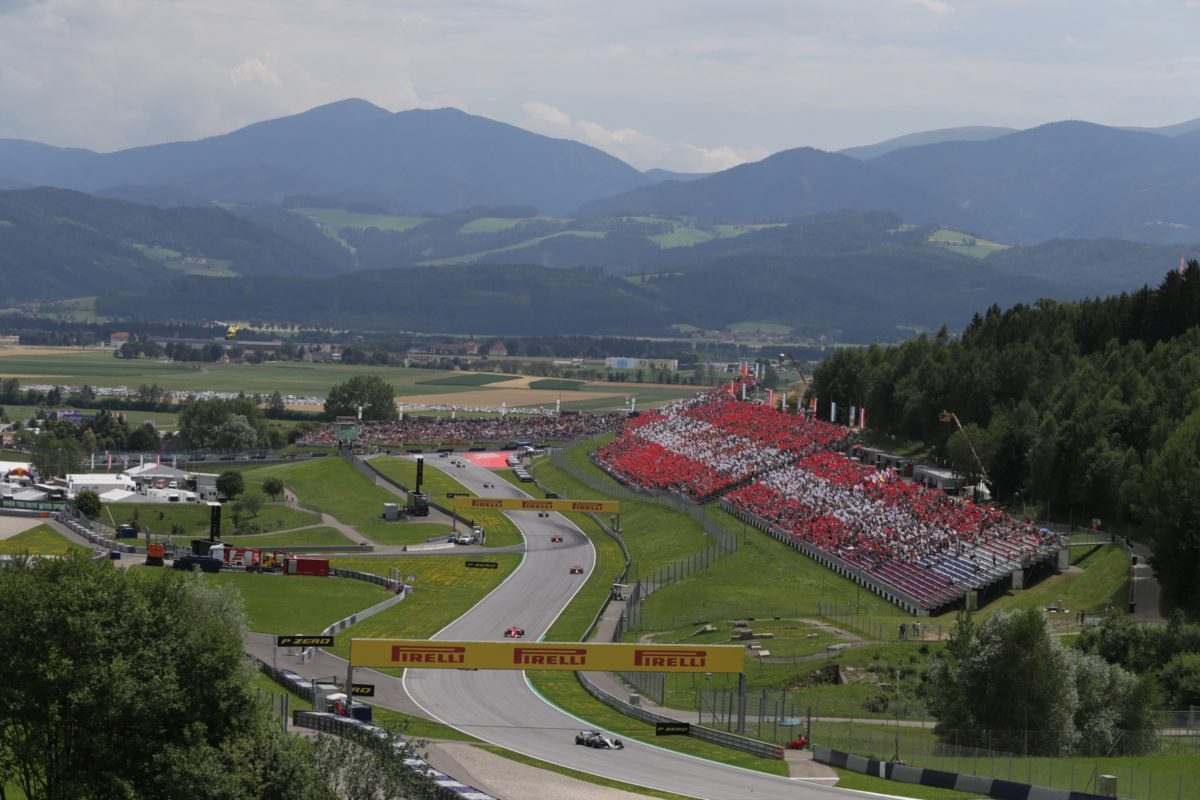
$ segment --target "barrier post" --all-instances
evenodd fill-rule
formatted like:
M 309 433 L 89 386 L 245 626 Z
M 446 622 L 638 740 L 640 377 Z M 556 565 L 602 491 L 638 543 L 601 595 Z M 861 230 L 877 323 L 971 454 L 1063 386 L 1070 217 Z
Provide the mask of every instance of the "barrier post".
M 746 701 L 746 683 L 745 672 L 739 673 L 738 698 L 738 710 L 737 731 L 740 735 L 745 733 Z

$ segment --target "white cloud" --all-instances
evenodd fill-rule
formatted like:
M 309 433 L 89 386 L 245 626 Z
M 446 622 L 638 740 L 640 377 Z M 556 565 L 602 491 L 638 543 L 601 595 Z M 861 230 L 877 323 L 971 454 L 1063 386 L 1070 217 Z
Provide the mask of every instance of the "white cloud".
M 55 144 L 107 149 L 211 135 L 349 97 L 360 97 L 392 110 L 447 105 L 601 146 L 639 166 L 710 170 L 801 144 L 836 149 L 920 130 L 966 124 L 1034 125 L 1068 117 L 1112 124 L 1155 126 L 1198 115 L 1200 71 L 1191 58 L 1198 0 L 1055 0 L 691 0 L 608 0 L 604 3 L 568 3 L 558 0 L 86 0 L 0 0 L 0 137 L 17 136 Z
M 234 85 L 249 83 L 256 83 L 276 87 L 281 87 L 283 83 L 279 76 L 265 65 L 260 58 L 255 57 L 244 61 L 229 72 L 230 78 Z
M 911 3 L 922 7 L 931 12 L 941 15 L 946 15 L 954 12 L 954 8 L 950 4 L 941 0 L 910 0 Z
M 663 142 L 652 136 L 631 128 L 609 129 L 594 121 L 582 119 L 575 121 L 565 112 L 547 103 L 531 100 L 522 104 L 527 127 L 543 134 L 580 141 L 603 150 L 642 170 L 656 167 L 683 172 L 713 172 L 765 157 L 770 153 L 760 146 L 740 150 L 729 146 L 704 147 L 684 142 Z

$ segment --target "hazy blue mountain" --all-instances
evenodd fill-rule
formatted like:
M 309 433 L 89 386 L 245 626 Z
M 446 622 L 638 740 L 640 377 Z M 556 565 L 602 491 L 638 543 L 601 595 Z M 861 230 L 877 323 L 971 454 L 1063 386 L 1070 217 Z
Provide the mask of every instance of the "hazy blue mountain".
M 866 161 L 893 151 L 909 147 L 952 141 L 981 141 L 995 138 L 1015 132 L 1014 128 L 987 126 L 966 126 L 906 134 L 874 144 L 848 148 L 838 151 L 842 154 Z
M 621 192 L 653 180 L 618 159 L 581 143 L 547 137 L 453 109 L 417 110 L 392 113 L 361 100 L 345 100 L 291 116 L 254 124 L 234 132 L 195 141 L 162 144 L 105 154 L 55 148 L 17 140 L 0 141 L 0 179 L 136 197 L 200 198 L 205 202 L 278 202 L 292 195 L 323 196 L 336 200 L 369 203 L 407 213 L 442 212 L 477 205 L 528 205 L 547 213 L 562 213 L 590 199 Z
M 1146 132 L 1155 133 L 1161 135 L 1174 137 L 1198 131 L 1200 131 L 1200 117 L 1190 120 L 1170 125 L 1153 128 L 1141 127 L 1122 127 L 1123 130 Z
M 660 182 L 668 180 L 676 180 L 685 182 L 709 176 L 714 173 L 689 173 L 673 171 L 659 168 L 653 168 L 643 172 L 646 177 L 656 182 Z
M 1036 276 L 1054 287 L 1050 296 L 1059 300 L 1067 300 L 1114 295 L 1135 290 L 1144 285 L 1156 286 L 1162 279 L 1164 274 L 1177 267 L 1181 253 L 1186 253 L 1188 258 L 1195 258 L 1200 251 L 1200 245 L 1155 245 L 1132 241 L 1108 239 L 1090 240 L 1053 240 L 1026 247 L 1015 247 L 993 253 L 986 259 L 985 264 L 1010 273 Z
M 914 186 L 853 158 L 809 148 L 799 148 L 778 153 L 758 162 L 744 164 L 691 182 L 669 181 L 585 204 L 579 211 L 579 215 L 630 214 L 684 215 L 730 222 L 760 222 L 789 219 L 804 215 L 843 209 L 877 210 L 893 212 L 909 223 L 938 222 L 969 226 L 976 222 L 968 213 L 932 198 Z
M 1057 238 L 1119 238 L 1162 243 L 1200 241 L 1200 134 L 1185 134 L 1172 138 L 1152 133 L 1127 131 L 1081 122 L 1061 122 L 980 142 L 949 142 L 897 150 L 871 160 L 868 165 L 886 171 L 901 181 L 919 186 L 943 202 L 968 212 L 981 222 L 979 232 L 1002 241 L 1028 243 Z
M 543 335 L 548 334 L 585 334 L 668 333 L 666 310 L 629 281 L 602 275 L 598 270 L 555 270 L 528 266 L 478 267 L 457 265 L 398 270 L 356 272 L 353 280 L 304 278 L 273 282 L 245 279 L 218 279 L 189 276 L 143 294 L 103 296 L 96 305 L 99 311 L 133 319 L 169 318 L 182 321 L 228 317 L 276 320 L 305 320 L 307 324 L 382 330 L 409 330 L 450 333 Z

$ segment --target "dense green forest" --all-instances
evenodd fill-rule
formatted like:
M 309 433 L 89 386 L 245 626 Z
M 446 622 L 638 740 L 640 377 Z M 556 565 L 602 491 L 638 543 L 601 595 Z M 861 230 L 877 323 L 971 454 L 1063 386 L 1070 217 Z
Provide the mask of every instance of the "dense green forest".
M 1100 518 L 1107 527 L 1130 526 L 1154 547 L 1156 568 L 1167 600 L 1200 615 L 1200 326 L 1200 265 L 1192 260 L 1184 273 L 1170 272 L 1158 287 L 1074 304 L 1045 301 L 977 314 L 958 339 L 945 331 L 897 345 L 842 350 L 816 368 L 812 388 L 825 414 L 832 399 L 843 411 L 852 403 L 866 408 L 871 430 L 927 443 L 965 475 L 981 474 L 971 448 L 979 455 L 996 499 L 1033 504 L 1049 517 L 1078 523 Z M 964 426 L 962 433 L 942 419 L 944 410 L 955 413 Z

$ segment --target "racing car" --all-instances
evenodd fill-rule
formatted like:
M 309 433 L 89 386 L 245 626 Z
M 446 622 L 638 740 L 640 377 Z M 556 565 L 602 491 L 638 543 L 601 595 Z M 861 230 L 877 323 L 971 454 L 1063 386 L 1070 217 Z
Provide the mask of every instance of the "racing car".
M 584 571 L 581 565 L 575 563 L 570 569 L 570 574 L 583 574 Z
M 624 748 L 622 741 L 596 730 L 586 730 L 577 732 L 575 739 L 576 744 L 598 749 L 603 749 L 607 750 Z
M 553 535 L 551 541 L 554 543 L 560 543 L 563 541 L 563 537 L 560 535 Z
M 504 636 L 507 638 L 524 638 L 525 632 L 523 628 L 516 626 L 511 626 L 505 630 Z

